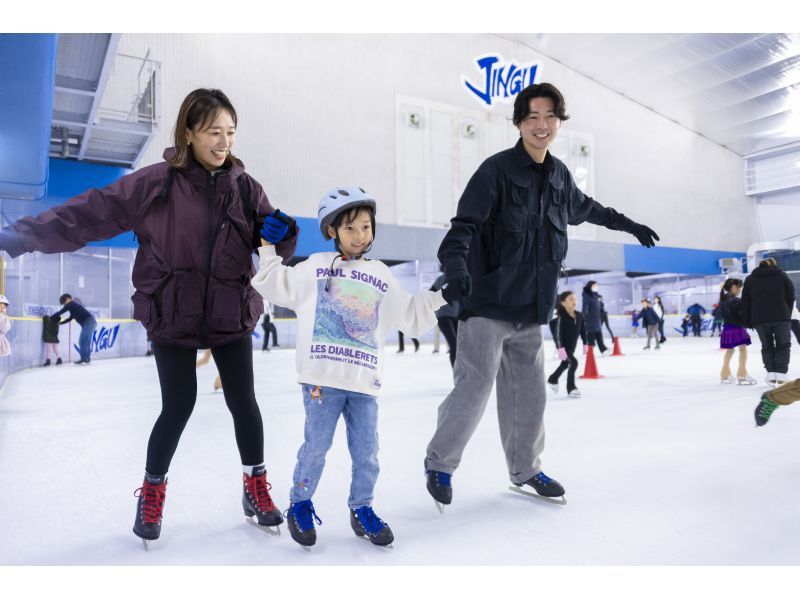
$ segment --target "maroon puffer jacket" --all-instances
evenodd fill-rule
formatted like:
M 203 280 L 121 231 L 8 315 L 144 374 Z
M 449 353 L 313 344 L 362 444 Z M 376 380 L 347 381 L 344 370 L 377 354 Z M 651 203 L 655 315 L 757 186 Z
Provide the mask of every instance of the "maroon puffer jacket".
M 251 333 L 263 311 L 263 298 L 249 285 L 255 270 L 251 256 L 257 242 L 253 224 L 274 211 L 260 184 L 244 172 L 241 162 L 213 176 L 191 157 L 188 168 L 177 173 L 167 198 L 161 197 L 167 178 L 168 164 L 164 162 L 143 168 L 102 189 L 92 189 L 38 216 L 23 218 L 0 231 L 0 247 L 14 257 L 26 252 L 56 253 L 74 251 L 91 242 L 110 238 L 122 232 L 132 230 L 138 237 L 139 245 L 132 273 L 134 317 L 142 322 L 154 341 L 178 347 L 203 348 L 227 344 Z M 276 245 L 276 252 L 286 260 L 293 255 L 297 240 L 297 230 L 291 237 Z M 241 175 L 247 186 L 254 215 L 246 219 L 237 179 Z M 165 160 L 174 154 L 171 148 L 164 151 Z

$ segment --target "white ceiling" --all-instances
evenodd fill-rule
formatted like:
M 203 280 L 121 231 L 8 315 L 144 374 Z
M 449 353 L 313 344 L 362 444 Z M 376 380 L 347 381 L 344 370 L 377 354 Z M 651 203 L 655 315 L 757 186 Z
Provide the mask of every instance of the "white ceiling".
M 578 72 L 743 156 L 800 141 L 800 34 L 794 33 L 592 34 L 538 34 L 512 33 L 498 36 L 522 43 Z

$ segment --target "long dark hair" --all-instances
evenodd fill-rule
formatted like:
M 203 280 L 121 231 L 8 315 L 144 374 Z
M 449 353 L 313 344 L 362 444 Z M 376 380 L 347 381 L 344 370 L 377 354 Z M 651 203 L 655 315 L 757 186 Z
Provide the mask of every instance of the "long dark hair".
M 743 280 L 736 278 L 728 278 L 723 284 L 720 293 L 719 300 L 720 304 L 728 298 L 732 286 L 737 286 L 741 288 L 743 285 Z
M 593 285 L 597 284 L 597 281 L 591 280 L 589 280 L 584 287 L 584 292 L 591 294 L 594 292 L 590 289 Z
M 569 290 L 563 292 L 558 295 L 557 304 L 557 312 L 559 316 L 567 315 L 566 311 L 562 304 L 566 299 L 569 295 L 574 295 L 574 292 Z
M 198 129 L 203 130 L 209 126 L 221 109 L 229 112 L 236 127 L 238 123 L 237 114 L 232 104 L 228 98 L 221 90 L 200 88 L 193 91 L 186 96 L 180 108 L 173 132 L 174 142 L 176 153 L 168 162 L 173 168 L 182 169 L 187 167 L 190 150 L 186 137 L 187 131 Z M 231 166 L 237 161 L 230 150 L 222 167 L 227 168 Z

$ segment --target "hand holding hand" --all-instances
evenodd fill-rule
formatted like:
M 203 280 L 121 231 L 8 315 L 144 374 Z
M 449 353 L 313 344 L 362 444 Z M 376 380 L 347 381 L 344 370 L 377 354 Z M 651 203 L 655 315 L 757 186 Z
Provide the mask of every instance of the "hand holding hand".
M 471 278 L 468 272 L 462 270 L 447 276 L 446 281 L 442 288 L 442 294 L 445 300 L 449 303 L 459 302 L 470 295 L 471 291 Z
M 291 227 L 294 222 L 292 218 L 281 213 L 280 210 L 277 210 L 266 217 L 260 231 L 260 234 L 262 238 L 272 244 L 277 243 L 285 239 Z

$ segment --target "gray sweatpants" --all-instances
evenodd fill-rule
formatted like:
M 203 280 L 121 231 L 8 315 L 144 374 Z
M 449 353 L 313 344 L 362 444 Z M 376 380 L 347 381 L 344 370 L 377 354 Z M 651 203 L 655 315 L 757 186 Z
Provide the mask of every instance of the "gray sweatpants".
M 427 448 L 426 469 L 452 474 L 459 465 L 464 450 L 483 415 L 495 380 L 497 384 L 497 404 L 500 433 L 511 482 L 523 483 L 541 471 L 539 455 L 543 452 L 545 434 L 543 417 L 546 400 L 542 335 L 539 325 L 517 325 L 507 322 L 478 317 L 459 322 L 457 338 L 458 350 L 454 367 L 455 387 L 439 407 L 437 429 Z

